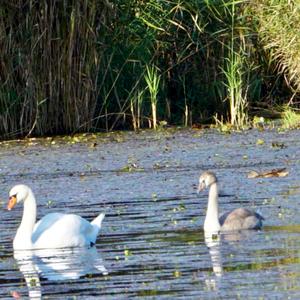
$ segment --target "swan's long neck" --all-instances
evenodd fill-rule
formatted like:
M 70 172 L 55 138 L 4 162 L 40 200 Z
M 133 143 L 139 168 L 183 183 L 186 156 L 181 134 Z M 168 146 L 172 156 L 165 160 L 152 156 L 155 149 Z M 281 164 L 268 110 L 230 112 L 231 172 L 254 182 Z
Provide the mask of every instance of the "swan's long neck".
M 221 227 L 219 222 L 218 209 L 218 187 L 216 182 L 215 182 L 211 184 L 209 192 L 208 204 L 206 216 L 204 224 L 204 231 L 208 232 L 217 233 L 219 232 Z
M 18 229 L 13 243 L 14 249 L 31 249 L 32 247 L 32 234 L 33 230 L 36 220 L 36 201 L 34 196 L 32 192 L 30 190 L 28 194 L 28 195 L 24 201 L 24 206 L 22 220 L 20 225 Z

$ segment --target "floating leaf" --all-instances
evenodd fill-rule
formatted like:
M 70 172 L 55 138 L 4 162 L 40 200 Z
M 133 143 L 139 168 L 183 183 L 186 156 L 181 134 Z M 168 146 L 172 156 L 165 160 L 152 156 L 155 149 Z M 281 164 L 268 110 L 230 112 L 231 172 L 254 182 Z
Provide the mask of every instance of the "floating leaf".
M 258 145 L 262 145 L 266 142 L 262 139 L 257 139 L 256 144 Z
M 176 278 L 180 277 L 181 276 L 181 272 L 178 270 L 176 270 L 173 272 L 173 276 Z
M 53 200 L 48 200 L 46 204 L 48 208 L 50 208 L 54 202 Z
M 37 285 L 37 280 L 35 278 L 31 278 L 30 281 L 30 286 L 32 287 L 36 287 Z
M 165 166 L 163 166 L 158 163 L 154 163 L 153 168 L 154 169 L 160 169 L 164 167 Z
M 130 172 L 135 171 L 140 172 L 138 171 L 142 171 L 145 169 L 138 167 L 139 166 L 135 163 L 131 163 L 123 167 L 118 171 L 121 172 Z
M 124 253 L 125 257 L 131 256 L 132 254 L 130 250 L 126 249 L 125 248 Z
M 118 171 L 123 172 L 131 172 L 132 170 L 133 169 L 129 166 L 127 165 L 123 167 Z
M 284 143 L 274 142 L 272 142 L 272 148 L 278 148 L 282 149 L 287 147 Z
M 157 194 L 156 193 L 152 193 L 152 199 L 153 201 L 157 201 Z
M 181 210 L 185 210 L 186 209 L 185 205 L 181 203 L 179 206 L 180 211 Z

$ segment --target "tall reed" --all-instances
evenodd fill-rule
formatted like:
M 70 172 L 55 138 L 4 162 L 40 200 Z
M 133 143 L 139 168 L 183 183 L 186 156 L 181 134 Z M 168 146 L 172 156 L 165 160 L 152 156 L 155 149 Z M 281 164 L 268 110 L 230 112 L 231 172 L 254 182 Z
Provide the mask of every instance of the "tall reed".
M 298 1 L 270 0 L 264 0 L 262 1 L 253 1 L 252 6 L 253 12 L 257 26 L 258 34 L 264 48 L 267 52 L 270 61 L 269 64 L 273 63 L 278 73 L 278 71 L 285 74 L 285 79 L 293 90 L 299 94 L 300 88 L 300 39 L 299 30 L 300 8 Z
M 158 0 L 141 1 L 112 0 L 54 1 L 3 0 L 0 4 L 0 138 L 10 138 L 18 136 L 54 134 L 132 128 L 147 126 L 146 120 L 151 120 L 153 128 L 157 126 L 158 118 L 172 124 L 186 125 L 201 122 L 211 122 L 216 114 L 224 119 L 229 115 L 229 122 L 239 126 L 246 121 L 250 101 L 257 103 L 264 101 L 273 104 L 278 94 L 283 99 L 288 99 L 283 77 L 278 77 L 276 67 L 278 61 L 284 66 L 285 74 L 289 74 L 288 86 L 296 91 L 296 64 L 286 63 L 288 55 L 283 55 L 289 44 L 275 43 L 275 48 L 270 47 L 277 31 L 270 29 L 272 21 L 285 29 L 288 20 L 296 20 L 298 9 L 293 2 L 284 3 L 279 0 L 263 0 L 260 7 L 259 1 L 234 0 L 178 1 Z M 289 57 L 297 57 L 296 48 L 292 42 Z M 270 51 L 271 63 L 267 52 L 260 47 L 261 40 Z M 283 21 L 272 19 L 272 10 Z M 276 9 L 277 4 L 292 14 L 283 14 L 284 10 Z M 259 39 L 254 31 L 259 28 Z M 151 104 L 145 99 L 149 96 Z M 294 21 L 291 26 L 297 28 Z M 290 41 L 294 38 L 289 33 Z M 296 95 L 292 100 L 298 100 Z
M 226 86 L 228 94 L 227 97 L 229 103 L 230 113 L 230 121 L 231 125 L 241 128 L 247 123 L 247 111 L 246 113 L 247 105 L 247 88 L 246 83 L 244 80 L 243 62 L 243 58 L 241 53 L 232 52 L 229 58 L 225 58 L 225 69 L 222 70 L 226 78 L 226 82 L 224 82 L 225 87 Z
M 156 129 L 157 125 L 157 101 L 158 101 L 157 97 L 159 89 L 160 79 L 160 75 L 158 75 L 158 73 L 157 68 L 153 65 L 149 66 L 148 64 L 146 67 L 145 80 L 147 84 L 147 87 L 149 91 L 150 95 L 151 106 L 152 112 L 152 116 L 153 128 Z
M 0 75 L 1 80 L 0 89 L 1 116 L 0 131 L 3 137 L 31 134 L 40 135 L 72 132 L 80 127 L 82 131 L 87 131 L 91 128 L 91 124 L 97 100 L 97 79 L 101 58 L 101 54 L 98 42 L 99 33 L 104 30 L 106 20 L 110 17 L 112 9 L 107 1 L 85 0 L 84 2 L 62 1 L 43 2 L 22 0 L 18 1 L 14 0 L 9 3 L 1 2 L 0 7 L 0 58 L 1 62 Z
M 142 110 L 143 101 L 144 95 L 144 91 L 139 91 L 134 94 L 130 101 L 130 108 L 132 116 L 132 122 L 134 131 L 136 131 L 140 129 L 141 128 Z

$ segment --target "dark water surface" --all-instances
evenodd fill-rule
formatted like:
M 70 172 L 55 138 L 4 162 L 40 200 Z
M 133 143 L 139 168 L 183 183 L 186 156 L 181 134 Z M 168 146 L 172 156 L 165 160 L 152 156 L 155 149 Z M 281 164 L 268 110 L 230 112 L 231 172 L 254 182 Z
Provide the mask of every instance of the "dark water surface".
M 12 295 L 35 299 L 121 299 L 131 298 L 162 299 L 213 299 L 217 298 L 246 299 L 300 299 L 300 130 L 280 133 L 276 131 L 253 131 L 225 135 L 211 131 L 187 130 L 176 131 L 169 130 L 156 133 L 150 132 L 101 135 L 70 138 L 35 140 L 1 144 L 0 207 L 0 299 L 12 299 Z M 40 254 L 13 255 L 12 240 L 21 220 L 22 208 L 21 204 L 11 211 L 5 209 L 9 188 L 18 183 L 24 183 L 32 187 L 38 202 L 38 219 L 50 212 L 72 212 L 91 220 L 100 212 L 107 213 L 95 249 L 66 250 Z M 221 212 L 241 206 L 245 206 L 259 211 L 266 218 L 264 230 L 257 232 L 246 232 L 236 235 L 223 235 L 221 240 L 205 241 L 202 228 L 207 202 L 207 191 L 197 196 L 196 189 L 200 173 L 208 169 L 215 171 L 219 177 L 220 187 L 220 208 Z M 251 170 L 262 171 L 285 167 L 290 171 L 288 177 L 247 179 L 247 173 Z

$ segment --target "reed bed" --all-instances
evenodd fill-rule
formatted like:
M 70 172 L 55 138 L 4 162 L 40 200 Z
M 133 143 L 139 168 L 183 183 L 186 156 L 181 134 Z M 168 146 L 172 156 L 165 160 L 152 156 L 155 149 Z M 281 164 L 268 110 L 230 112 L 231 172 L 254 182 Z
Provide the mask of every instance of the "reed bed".
M 9 138 L 125 129 L 156 128 L 160 122 L 188 126 L 198 123 L 212 122 L 216 114 L 234 126 L 241 127 L 248 122 L 248 111 L 251 106 L 263 102 L 273 103 L 297 102 L 299 79 L 297 65 L 289 58 L 288 45 L 278 42 L 279 37 L 272 23 L 276 11 L 276 18 L 285 17 L 291 20 L 300 14 L 291 1 L 284 9 L 292 12 L 292 16 L 288 17 L 277 11 L 279 0 L 256 2 L 242 1 L 208 0 L 204 1 L 154 0 L 145 1 L 105 0 L 62 1 L 4 0 L 0 5 L 0 138 Z M 297 32 L 288 26 L 286 21 L 282 20 L 275 23 L 283 29 L 288 28 L 290 40 L 296 41 Z M 296 45 L 291 46 L 293 58 L 299 52 Z

